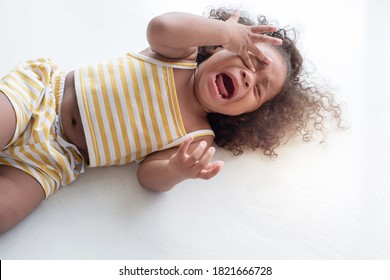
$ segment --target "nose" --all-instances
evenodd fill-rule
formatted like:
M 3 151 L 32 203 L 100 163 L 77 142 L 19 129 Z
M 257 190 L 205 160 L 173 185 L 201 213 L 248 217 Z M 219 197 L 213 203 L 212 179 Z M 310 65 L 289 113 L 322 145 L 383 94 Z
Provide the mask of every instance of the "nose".
M 241 72 L 241 76 L 243 84 L 244 84 L 245 88 L 250 88 L 254 81 L 254 78 L 252 74 L 245 70 L 242 70 Z

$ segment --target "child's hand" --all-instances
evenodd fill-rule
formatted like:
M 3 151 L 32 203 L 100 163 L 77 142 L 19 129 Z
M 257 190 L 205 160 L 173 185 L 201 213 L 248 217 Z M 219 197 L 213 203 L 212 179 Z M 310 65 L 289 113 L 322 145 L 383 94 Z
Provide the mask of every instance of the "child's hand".
M 262 25 L 246 26 L 238 23 L 240 12 L 236 10 L 226 22 L 229 26 L 232 35 L 230 40 L 227 44 L 223 45 L 224 48 L 240 56 L 243 60 L 246 65 L 255 73 L 255 69 L 252 60 L 250 59 L 249 52 L 250 52 L 261 61 L 268 65 L 273 61 L 263 53 L 255 44 L 258 43 L 267 43 L 275 45 L 280 45 L 283 43 L 280 39 L 261 34 L 260 33 L 272 32 L 277 31 L 275 27 L 266 25 Z
M 172 171 L 185 179 L 192 178 L 209 179 L 217 175 L 224 165 L 222 161 L 211 162 L 213 156 L 215 152 L 215 148 L 211 147 L 207 148 L 207 144 L 205 141 L 201 141 L 198 145 L 193 152 L 188 154 L 188 150 L 193 140 L 191 136 L 189 139 L 182 143 L 175 154 L 173 154 L 169 160 L 169 166 Z

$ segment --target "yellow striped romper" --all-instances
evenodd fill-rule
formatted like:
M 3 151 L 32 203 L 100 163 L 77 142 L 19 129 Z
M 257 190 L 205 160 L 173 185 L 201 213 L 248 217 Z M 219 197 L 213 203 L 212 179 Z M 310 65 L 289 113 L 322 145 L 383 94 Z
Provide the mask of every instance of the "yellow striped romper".
M 212 130 L 200 130 L 189 134 L 185 131 L 178 103 L 174 81 L 173 68 L 190 69 L 196 68 L 196 63 L 174 62 L 169 62 L 158 60 L 135 53 L 129 53 L 122 57 L 98 65 L 81 68 L 75 71 L 75 85 L 77 98 L 88 149 L 90 167 L 124 164 L 135 160 L 139 161 L 151 153 L 179 145 L 189 136 L 196 137 L 206 135 L 214 135 Z
M 56 65 L 48 58 L 35 59 L 20 64 L 0 80 L 0 90 L 7 96 L 14 108 L 17 123 L 13 138 L 0 153 L 0 165 L 6 165 L 15 167 L 33 176 L 41 185 L 47 197 L 54 192 L 62 185 L 67 185 L 76 179 L 79 173 L 83 171 L 83 160 L 76 147 L 65 141 L 61 133 L 60 124 L 60 108 L 63 94 L 65 74 L 58 71 Z

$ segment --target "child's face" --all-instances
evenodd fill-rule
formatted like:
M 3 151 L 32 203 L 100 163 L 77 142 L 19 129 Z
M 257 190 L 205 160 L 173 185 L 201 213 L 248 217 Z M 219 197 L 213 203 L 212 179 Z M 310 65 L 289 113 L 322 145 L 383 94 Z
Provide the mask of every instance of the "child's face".
M 223 49 L 219 49 L 208 59 L 198 66 L 195 78 L 195 93 L 199 101 L 207 113 L 219 113 L 227 115 L 237 115 L 254 111 L 260 107 L 261 105 L 275 97 L 282 90 L 287 73 L 287 67 L 280 53 L 273 47 L 266 44 L 257 44 L 258 47 L 269 57 L 274 61 L 271 64 L 267 65 L 259 61 L 255 56 L 251 55 L 252 60 L 256 68 L 256 72 L 250 71 L 239 56 Z

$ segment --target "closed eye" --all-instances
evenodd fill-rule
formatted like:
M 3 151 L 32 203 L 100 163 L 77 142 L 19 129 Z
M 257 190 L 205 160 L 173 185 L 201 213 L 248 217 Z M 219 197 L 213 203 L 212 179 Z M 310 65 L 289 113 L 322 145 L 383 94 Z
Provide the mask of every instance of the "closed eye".
M 268 97 L 269 95 L 270 81 L 271 80 L 267 80 L 266 89 L 266 93 Z
M 261 94 L 261 88 L 259 84 L 256 85 L 256 89 L 255 93 L 257 98 L 260 98 Z

